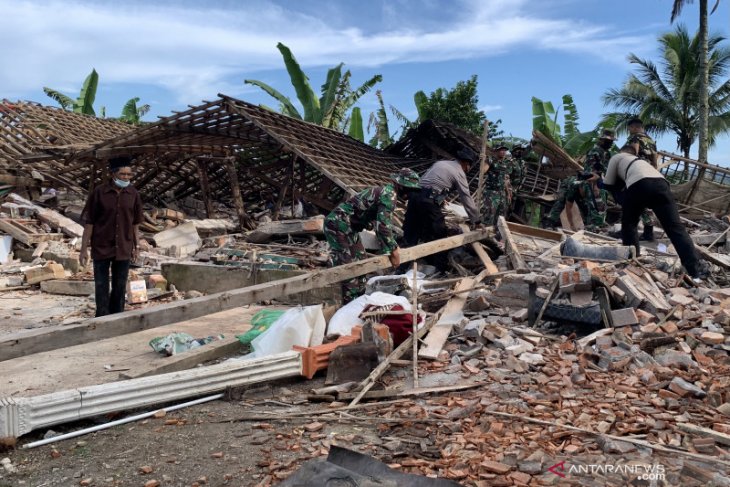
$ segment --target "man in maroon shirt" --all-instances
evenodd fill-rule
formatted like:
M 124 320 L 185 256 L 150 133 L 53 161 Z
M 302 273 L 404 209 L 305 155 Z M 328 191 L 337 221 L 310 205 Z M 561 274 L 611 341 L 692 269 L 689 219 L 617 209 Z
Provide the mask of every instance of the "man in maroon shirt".
M 138 250 L 138 226 L 143 220 L 142 203 L 137 190 L 129 184 L 132 177 L 131 159 L 127 157 L 119 157 L 110 160 L 111 180 L 95 188 L 89 196 L 82 215 L 82 219 L 85 225 L 80 254 L 80 263 L 84 267 L 88 260 L 90 243 L 94 271 L 96 311 L 97 317 L 124 311 L 125 293 L 130 263 L 130 259 L 136 259 Z M 111 270 L 111 293 L 110 290 L 110 268 Z

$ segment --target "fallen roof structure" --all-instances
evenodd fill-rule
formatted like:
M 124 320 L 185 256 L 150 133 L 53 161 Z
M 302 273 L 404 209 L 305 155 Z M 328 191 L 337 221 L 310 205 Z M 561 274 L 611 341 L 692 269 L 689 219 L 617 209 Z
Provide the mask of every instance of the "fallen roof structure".
M 0 173 L 0 182 L 17 187 L 29 187 L 36 186 L 38 181 L 28 177 L 33 169 L 39 169 L 43 177 L 47 177 L 62 185 L 73 189 L 80 190 L 78 183 L 73 177 L 66 177 L 63 162 L 70 154 L 133 130 L 133 126 L 119 121 L 70 112 L 59 108 L 44 106 L 38 103 L 23 101 L 13 102 L 3 99 L 0 103 Z M 30 165 L 35 161 L 44 161 L 42 166 Z
M 386 152 L 407 158 L 431 160 L 448 159 L 454 159 L 458 150 L 463 146 L 469 147 L 477 154 L 481 153 L 482 142 L 479 137 L 452 124 L 433 120 L 426 120 L 416 127 L 409 129 L 399 141 L 387 148 Z M 525 165 L 525 176 L 519 189 L 520 192 L 536 196 L 552 195 L 558 190 L 559 182 L 552 174 L 544 172 L 542 168 L 537 168 Z M 472 192 L 477 191 L 478 181 L 478 165 L 474 164 L 469 172 L 468 177 Z M 487 148 L 488 155 L 492 154 L 491 148 Z
M 104 160 L 117 156 L 135 157 L 136 174 L 133 182 L 146 201 L 165 199 L 177 200 L 190 196 L 200 197 L 210 209 L 210 200 L 231 201 L 242 217 L 243 205 L 271 197 L 279 207 L 290 199 L 302 199 L 328 212 L 347 194 L 352 194 L 367 187 L 385 183 L 391 173 L 404 166 L 414 166 L 413 162 L 377 150 L 342 133 L 286 116 L 221 94 L 219 99 L 191 108 L 77 152 L 67 160 L 68 165 L 64 170 L 70 178 L 89 189 L 101 181 Z

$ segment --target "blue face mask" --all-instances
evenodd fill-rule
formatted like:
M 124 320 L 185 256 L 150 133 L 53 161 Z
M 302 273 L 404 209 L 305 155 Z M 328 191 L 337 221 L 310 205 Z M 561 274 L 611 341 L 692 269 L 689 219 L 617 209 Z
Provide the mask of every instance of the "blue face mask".
M 128 187 L 130 183 L 129 181 L 125 181 L 117 179 L 118 178 L 113 178 L 114 183 L 117 187 L 122 188 L 122 189 Z

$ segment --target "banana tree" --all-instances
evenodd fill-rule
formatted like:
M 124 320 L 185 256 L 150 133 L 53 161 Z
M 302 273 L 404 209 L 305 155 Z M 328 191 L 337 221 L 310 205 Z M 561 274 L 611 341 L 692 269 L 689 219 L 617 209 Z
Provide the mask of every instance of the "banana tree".
M 320 88 L 321 97 L 317 97 L 309 81 L 308 77 L 303 71 L 290 49 L 282 43 L 278 43 L 277 48 L 281 53 L 288 73 L 298 99 L 303 109 L 303 115 L 289 98 L 263 81 L 247 79 L 243 82 L 259 87 L 280 103 L 280 112 L 290 117 L 321 125 L 328 128 L 339 130 L 344 130 L 347 125 L 347 114 L 362 96 L 369 92 L 376 84 L 382 81 L 382 75 L 375 75 L 354 90 L 350 85 L 351 73 L 348 69 L 343 75 L 342 71 L 344 64 L 342 63 L 328 70 L 325 83 Z
M 150 105 L 146 104 L 138 106 L 140 99 L 139 97 L 134 97 L 127 101 L 122 110 L 122 113 L 119 120 L 127 122 L 136 125 L 140 124 L 142 118 L 150 109 Z
M 371 113 L 368 124 L 368 133 L 373 129 L 373 135 L 369 142 L 370 145 L 381 149 L 386 147 L 393 143 L 395 137 L 390 135 L 388 116 L 385 107 L 381 91 L 376 91 L 376 95 L 379 105 L 378 111 Z
M 561 128 L 557 121 L 558 114 L 551 102 L 546 102 L 534 97 L 532 98 L 533 130 L 539 131 L 547 136 L 566 151 L 572 158 L 585 154 L 593 145 L 598 135 L 599 128 L 597 127 L 591 131 L 581 132 L 578 127 L 578 112 L 571 95 L 564 95 L 563 99 L 564 117 L 564 135 L 561 134 Z
M 84 82 L 78 98 L 74 100 L 61 92 L 47 87 L 43 88 L 44 92 L 61 106 L 65 110 L 69 110 L 75 113 L 79 113 L 91 115 L 95 115 L 93 104 L 95 100 L 96 93 L 98 86 L 99 77 L 94 68 L 86 78 Z

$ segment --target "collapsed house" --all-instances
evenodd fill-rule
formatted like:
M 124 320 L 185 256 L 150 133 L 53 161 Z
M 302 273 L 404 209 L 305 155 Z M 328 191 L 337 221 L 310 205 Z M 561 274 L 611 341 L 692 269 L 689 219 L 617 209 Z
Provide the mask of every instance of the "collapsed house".
M 272 323 L 268 340 L 287 349 L 264 357 L 208 364 L 246 350 L 235 334 L 252 331 L 255 313 L 282 309 L 284 300 L 295 293 L 336 288 L 340 280 L 388 270 L 391 264 L 382 256 L 331 269 L 313 268 L 267 282 L 250 269 L 235 274 L 225 289 L 171 298 L 158 306 L 136 306 L 126 313 L 23 330 L 0 337 L 0 357 L 8 376 L 36 375 L 37 389 L 20 380 L 0 398 L 0 436 L 19 437 L 75 420 L 213 394 L 202 400 L 220 399 L 225 391 L 249 411 L 256 402 L 250 386 L 282 379 L 304 392 L 275 397 L 289 409 L 241 416 L 239 422 L 282 424 L 307 420 L 299 437 L 269 426 L 263 433 L 277 451 L 262 451 L 261 486 L 288 478 L 305 457 L 281 461 L 276 452 L 306 451 L 315 458 L 337 443 L 362 445 L 396 470 L 477 485 L 529 485 L 561 481 L 553 468 L 561 461 L 580 462 L 583 454 L 600 461 L 663 462 L 669 481 L 710 483 L 726 477 L 730 406 L 728 391 L 730 304 L 725 256 L 715 251 L 728 244 L 728 223 L 717 220 L 692 236 L 700 249 L 716 260 L 717 270 L 706 288 L 687 281 L 670 249 L 650 251 L 639 261 L 615 240 L 585 232 L 554 232 L 500 220 L 501 244 L 492 243 L 490 231 L 482 230 L 402 250 L 404 263 L 444 249 L 471 248 L 483 258 L 461 267 L 462 277 L 408 285 L 409 275 L 371 282 L 371 291 L 398 293 L 403 310 L 387 305 L 360 311 L 344 321 L 363 322 L 323 344 L 322 321 L 331 323 L 339 309 L 314 309 L 323 316 L 303 340 L 292 345 Z M 240 224 L 213 239 L 208 259 L 222 251 L 243 258 L 242 250 L 230 247 L 229 234 L 253 227 L 257 215 L 278 218 L 288 208 L 326 212 L 353 191 L 384 182 L 398 167 L 409 166 L 422 172 L 432 160 L 454 155 L 454 139 L 480 151 L 480 139 L 445 124 L 430 121 L 413 130 L 386 154 L 333 131 L 292 119 L 226 96 L 148 125 L 73 147 L 38 145 L 21 159 L 51 180 L 85 192 L 102 181 L 105 160 L 121 154 L 135 157 L 135 183 L 148 204 L 163 206 L 164 220 L 184 221 L 170 206 L 211 218 L 230 206 Z M 149 338 L 181 331 L 228 336 L 184 353 L 163 357 L 148 349 Z M 573 167 L 553 156 L 550 164 L 535 166 L 532 184 L 519 190 L 525 198 L 548 198 Z M 319 387 L 336 351 L 372 358 L 367 367 L 356 361 L 338 371 L 359 374 L 348 383 Z M 398 346 L 389 344 L 390 320 L 422 316 L 424 325 Z M 231 266 L 204 280 L 202 264 L 188 271 L 205 288 L 235 271 Z M 341 423 L 363 425 L 358 439 L 335 429 Z M 479 242 L 497 245 L 505 253 L 492 262 Z M 3 205 L 3 211 L 40 212 L 16 197 L 17 207 Z M 567 253 L 568 241 L 573 247 L 601 249 L 600 255 Z M 34 368 L 43 360 L 63 364 L 38 373 Z M 74 374 L 73 361 L 80 356 L 87 374 Z M 626 485 L 632 478 L 601 479 L 608 485 Z M 341 402 L 344 409 L 317 406 L 316 401 Z M 284 249 L 283 243 L 254 250 L 254 254 Z M 160 423 L 166 412 L 157 411 L 151 424 Z M 48 283 L 59 280 L 53 267 Z M 604 259 L 607 248 L 618 257 Z

